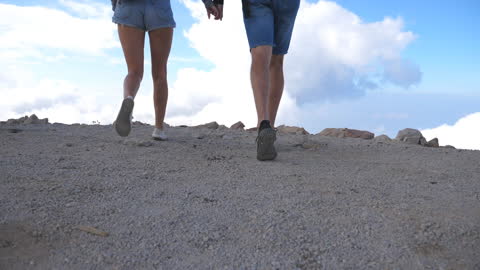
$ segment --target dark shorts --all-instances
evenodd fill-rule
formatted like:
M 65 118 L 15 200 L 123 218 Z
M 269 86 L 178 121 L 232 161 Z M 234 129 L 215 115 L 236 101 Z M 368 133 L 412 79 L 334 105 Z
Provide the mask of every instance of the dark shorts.
M 249 43 L 250 49 L 263 45 L 272 46 L 273 55 L 282 55 L 287 54 L 289 47 L 292 34 L 296 17 L 300 4 L 300 0 L 248 0 L 248 16 L 244 16 L 244 22 Z
M 172 28 L 176 26 L 173 16 L 173 14 L 170 3 L 170 0 L 122 0 L 117 2 L 112 20 L 115 23 L 135 27 L 145 31 L 149 31 L 160 28 Z

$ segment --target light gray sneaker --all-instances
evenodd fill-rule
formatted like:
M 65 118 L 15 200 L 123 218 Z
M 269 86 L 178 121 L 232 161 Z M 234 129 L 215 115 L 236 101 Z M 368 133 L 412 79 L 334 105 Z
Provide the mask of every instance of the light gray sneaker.
M 155 128 L 152 134 L 152 138 L 155 140 L 165 141 L 168 140 L 168 136 L 166 135 L 165 131 L 157 128 Z
M 277 154 L 276 150 L 274 146 L 274 142 L 276 141 L 276 130 L 270 127 L 261 130 L 258 135 L 256 140 L 257 144 L 257 159 L 260 161 L 270 160 L 274 160 L 276 158 Z
M 125 98 L 122 103 L 121 108 L 119 112 L 115 122 L 114 121 L 114 126 L 116 131 L 120 136 L 124 137 L 128 136 L 131 130 L 132 122 L 132 115 L 134 104 L 134 103 L 133 99 L 127 98 Z

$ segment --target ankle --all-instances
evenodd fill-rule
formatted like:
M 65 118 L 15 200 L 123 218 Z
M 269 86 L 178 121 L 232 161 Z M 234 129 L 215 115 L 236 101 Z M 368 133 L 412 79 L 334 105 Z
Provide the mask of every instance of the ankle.
M 258 128 L 259 133 L 262 130 L 266 128 L 272 128 L 272 127 L 269 120 L 262 120 L 259 125 Z

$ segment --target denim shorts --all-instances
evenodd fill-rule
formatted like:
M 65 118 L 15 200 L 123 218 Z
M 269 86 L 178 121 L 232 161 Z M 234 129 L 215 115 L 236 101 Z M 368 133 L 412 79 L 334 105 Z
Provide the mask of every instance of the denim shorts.
M 172 28 L 176 26 L 173 16 L 173 14 L 170 3 L 170 0 L 118 0 L 115 8 L 112 20 L 115 23 L 135 27 L 145 31 L 149 31 L 160 28 Z
M 260 46 L 265 45 L 273 47 L 272 52 L 275 55 L 282 55 L 287 54 L 289 47 L 292 34 L 296 17 L 300 4 L 300 0 L 247 0 L 248 5 L 244 9 L 244 22 L 247 34 L 250 49 Z

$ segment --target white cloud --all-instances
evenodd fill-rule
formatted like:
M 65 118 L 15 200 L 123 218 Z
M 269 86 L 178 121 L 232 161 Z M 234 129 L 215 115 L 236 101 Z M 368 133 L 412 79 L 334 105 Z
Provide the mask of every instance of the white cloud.
M 333 2 L 323 1 L 316 3 L 309 3 L 302 1 L 295 26 L 290 52 L 288 56 L 289 60 L 286 67 L 290 88 L 299 98 L 300 103 L 331 99 L 364 95 L 366 90 L 377 87 L 377 81 L 388 82 L 405 87 L 420 82 L 421 74 L 418 67 L 406 60 L 401 58 L 401 52 L 415 39 L 415 35 L 410 32 L 403 31 L 403 19 L 386 17 L 383 21 L 370 23 L 364 22 L 356 15 Z
M 50 122 L 73 123 L 90 123 L 95 120 L 97 120 L 104 124 L 111 123 L 115 110 L 112 105 L 99 104 L 95 95 L 83 95 L 84 91 L 68 81 L 48 79 L 35 80 L 29 72 L 24 70 L 17 70 L 14 66 L 10 66 L 10 69 L 2 69 L 0 78 L 5 77 L 9 78 L 8 82 L 0 79 L 0 85 L 2 97 L 0 100 L 0 119 L 5 120 L 11 118 L 17 118 L 27 115 L 35 114 L 40 117 L 46 117 L 50 119 Z
M 75 1 L 69 0 L 58 0 L 61 4 L 81 17 L 87 17 L 100 18 L 111 17 L 111 6 L 103 4 L 89 0 L 79 0 Z
M 58 55 L 58 50 L 86 54 L 101 54 L 102 50 L 117 47 L 119 46 L 116 36 L 115 25 L 109 20 L 108 5 L 95 4 L 87 8 L 87 4 L 75 4 L 70 1 L 62 0 L 61 2 L 68 6 L 75 8 L 78 12 L 82 11 L 93 17 L 83 18 L 73 16 L 66 12 L 61 10 L 36 6 L 19 6 L 8 4 L 0 4 L 0 49 L 0 55 L 2 60 L 7 59 L 7 60 L 36 57 L 37 58 L 47 57 L 51 52 L 48 50 L 54 50 L 54 57 Z
M 406 59 L 401 59 L 397 58 L 392 60 L 385 60 L 384 65 L 384 79 L 400 86 L 407 88 L 412 85 L 420 82 L 422 77 L 422 73 L 419 67 L 414 63 Z
M 452 145 L 458 148 L 467 149 L 473 149 L 480 150 L 480 142 L 478 134 L 480 134 L 480 112 L 476 112 L 468 115 L 458 120 L 455 124 L 451 125 L 445 124 L 435 128 L 423 130 L 421 130 L 422 134 L 428 139 L 438 138 L 441 145 Z
M 115 26 L 111 21 L 111 6 L 86 0 L 75 2 L 68 0 L 59 0 L 60 4 L 73 13 L 71 14 L 63 10 L 38 6 L 20 6 L 8 4 L 0 4 L 0 89 L 2 96 L 0 103 L 0 119 L 15 118 L 34 113 L 41 117 L 48 117 L 53 122 L 73 123 L 77 122 L 90 123 L 94 120 L 98 120 L 103 123 L 111 123 L 116 110 L 110 105 L 101 104 L 98 100 L 96 95 L 86 89 L 79 89 L 76 82 L 71 82 L 56 78 L 38 78 L 37 69 L 50 69 L 50 64 L 68 59 L 72 56 L 104 55 L 105 49 L 120 47 L 117 40 Z

